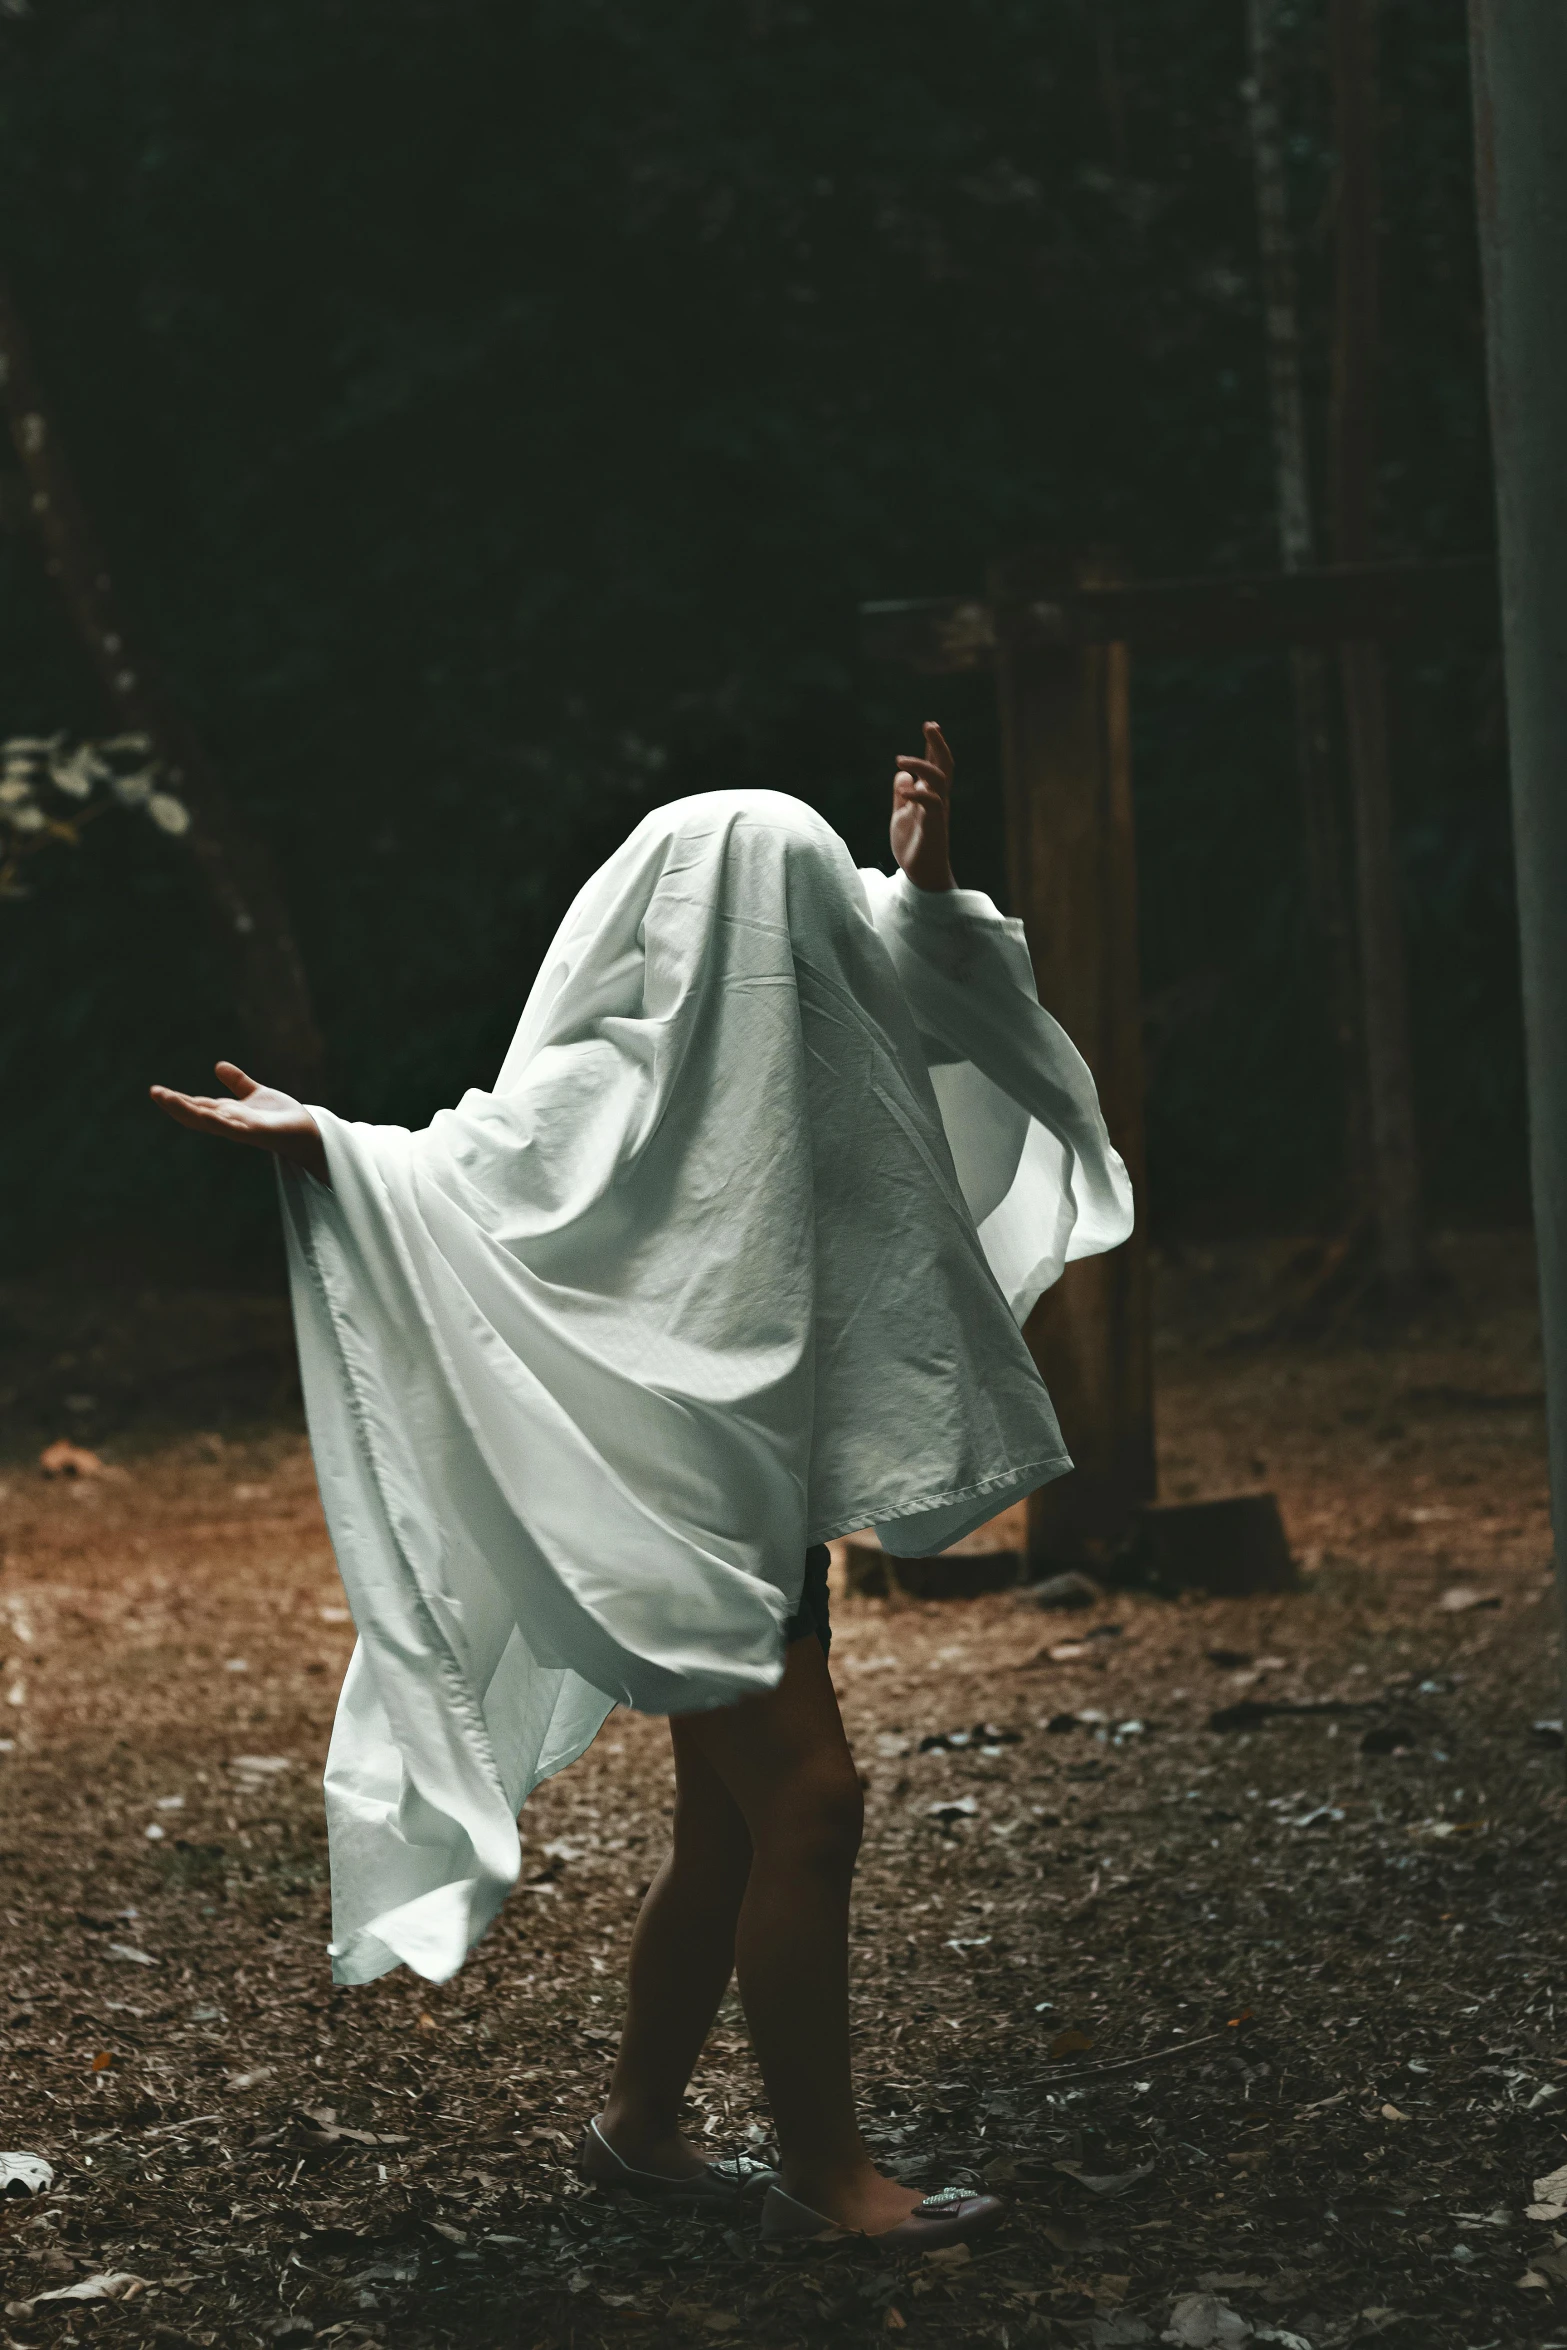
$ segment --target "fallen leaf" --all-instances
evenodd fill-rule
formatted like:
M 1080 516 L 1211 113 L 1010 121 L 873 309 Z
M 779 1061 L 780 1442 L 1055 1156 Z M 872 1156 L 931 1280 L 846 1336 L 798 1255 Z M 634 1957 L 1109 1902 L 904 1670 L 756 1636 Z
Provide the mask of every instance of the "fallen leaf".
M 154 1955 L 137 1946 L 119 1942 L 110 1942 L 107 1946 L 108 1954 L 115 1959 L 144 1966 L 155 1966 L 160 1963 Z
M 105 1465 L 98 1455 L 65 1439 L 60 1439 L 47 1446 L 39 1457 L 39 1468 L 46 1477 L 95 1477 L 105 1474 Z
M 1567 2164 L 1550 2173 L 1537 2176 L 1533 2183 L 1535 2200 L 1537 2204 L 1563 2206 L 1567 2204 Z
M 1487 1594 L 1467 1586 L 1454 1586 L 1445 1591 L 1434 1603 L 1436 1611 L 1448 1614 L 1459 1614 L 1479 1609 L 1497 1609 L 1502 1605 L 1499 1595 Z
M 1101 1587 L 1087 1576 L 1077 1571 L 1068 1571 L 1022 1587 L 1015 1595 L 1016 1603 L 1046 1610 L 1065 1610 L 1100 1606 L 1104 1596 Z
M 944 1823 L 976 1815 L 979 1807 L 976 1799 L 970 1795 L 960 1798 L 935 1802 L 927 1807 L 929 1815 Z
M 130 2272 L 102 2272 L 90 2276 L 72 2285 L 58 2288 L 38 2294 L 24 2301 L 13 2301 L 6 2304 L 9 2316 L 29 2316 L 37 2305 L 59 2302 L 88 2302 L 128 2299 L 145 2288 L 148 2281 Z
M 53 2186 L 54 2173 L 51 2165 L 42 2157 L 23 2152 L 0 2153 L 0 2196 L 9 2197 L 29 2196 L 47 2191 Z
M 114 2061 L 113 2053 L 109 2051 L 99 2051 L 93 2056 L 91 2069 L 95 2073 L 100 2073 L 112 2068 Z
M 1087 2174 L 1076 2161 L 1061 2160 L 1052 2167 L 1073 2179 L 1075 2183 L 1097 2196 L 1106 2197 L 1118 2196 L 1154 2174 L 1155 2165 L 1148 2164 L 1117 2174 Z
M 883 2321 L 885 2331 L 905 2331 L 907 2322 L 895 2305 L 888 2307 Z
M 1413 2118 L 1390 2102 L 1384 2102 L 1379 2110 L 1383 2119 L 1395 2122 L 1405 2122 Z
M 301 2109 L 304 2120 L 310 2124 L 310 2134 L 326 2144 L 347 2141 L 368 2146 L 409 2143 L 406 2135 L 374 2132 L 337 2124 L 334 2108 L 326 2107 L 313 2109 Z
M 1300 2119 L 1326 2111 L 1340 2104 L 1351 2095 L 1349 2088 L 1345 2087 L 1334 2092 L 1330 2096 L 1296 2109 L 1296 2118 Z
M 1057 2033 L 1049 2043 L 1046 2053 L 1050 2061 L 1059 2061 L 1069 2056 L 1090 2051 L 1095 2045 L 1093 2037 L 1074 2027 L 1069 2027 Z
M 1239 2350 L 1251 2340 L 1254 2330 L 1250 2322 L 1212 2293 L 1198 2292 L 1180 2297 L 1171 2310 L 1170 2323 L 1160 2338 L 1165 2342 L 1180 2346 L 1180 2350 Z
M 927 2265 L 936 2267 L 954 2269 L 967 2264 L 972 2256 L 969 2246 L 965 2242 L 938 2247 L 928 2251 L 922 2257 Z

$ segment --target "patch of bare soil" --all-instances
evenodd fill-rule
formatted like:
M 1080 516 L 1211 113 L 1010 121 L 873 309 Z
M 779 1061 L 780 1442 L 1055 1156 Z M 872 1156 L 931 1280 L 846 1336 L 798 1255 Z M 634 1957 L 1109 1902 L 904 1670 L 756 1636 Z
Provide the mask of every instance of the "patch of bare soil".
M 354 1992 L 331 1988 L 319 1771 L 350 1636 L 301 1438 L 292 1427 L 103 1448 L 124 1475 L 46 1482 L 28 1462 L 5 1471 L 0 1513 L 0 1903 L 5 1939 L 0 2145 L 47 2157 L 54 2191 L 0 2204 L 0 2334 L 16 2344 L 658 2345 L 1033 2344 L 1542 2345 L 1567 2339 L 1567 2218 L 1532 2183 L 1567 2163 L 1567 2058 L 1554 2004 L 1563 1979 L 1563 1763 L 1530 1726 L 1558 1710 L 1539 1385 L 1526 1248 L 1474 1239 L 1446 1249 L 1454 1286 L 1396 1341 L 1353 1328 L 1310 1346 L 1262 1340 L 1278 1253 L 1235 1249 L 1165 1268 L 1159 1363 L 1164 1489 L 1171 1498 L 1271 1484 L 1306 1572 L 1301 1596 L 1221 1603 L 1120 1596 L 1083 1616 L 1045 1616 L 1005 1595 L 942 1604 L 839 1600 L 833 1664 L 870 1797 L 856 1920 L 856 1999 L 863 2105 L 881 2154 L 911 2181 L 989 2183 L 1010 2198 L 1006 2232 L 975 2250 L 901 2266 L 869 2249 L 765 2255 L 746 2232 L 606 2200 L 575 2182 L 568 2154 L 605 2085 L 630 1922 L 668 1830 L 664 1727 L 625 1715 L 526 1811 L 525 1881 L 460 1978 L 437 1990 L 403 1973 Z M 759 2144 L 767 2116 L 732 2002 L 696 2083 L 695 2116 L 715 2146 Z M 140 2280 L 97 2302 L 50 2297 L 104 2275 Z

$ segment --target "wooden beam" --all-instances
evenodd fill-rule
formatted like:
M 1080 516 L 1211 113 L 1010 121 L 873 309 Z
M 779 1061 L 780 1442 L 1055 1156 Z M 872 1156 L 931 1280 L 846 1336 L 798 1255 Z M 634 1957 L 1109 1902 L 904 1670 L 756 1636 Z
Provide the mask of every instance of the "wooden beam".
M 1029 1545 L 1033 1560 L 1100 1558 L 1128 1529 L 1137 1505 L 1152 1498 L 1155 1488 L 1135 853 L 1130 777 L 1128 654 L 1123 645 L 1050 645 L 1018 618 L 1038 594 L 1063 597 L 1109 587 L 1103 564 L 1075 574 L 1037 555 L 996 567 L 994 602 L 1003 619 L 996 646 L 1012 909 L 1026 925 L 1041 1000 L 1066 1028 L 1094 1072 L 1112 1138 L 1128 1165 L 1137 1196 L 1138 1224 L 1131 1241 L 1107 1255 L 1071 1264 L 1031 1317 L 1025 1334 L 1053 1397 L 1077 1470 L 1030 1500 Z
M 862 643 L 868 656 L 931 674 L 946 674 L 993 665 L 1001 636 L 1051 646 L 1126 644 L 1146 652 L 1195 653 L 1395 637 L 1450 625 L 1471 628 L 1494 625 L 1497 592 L 1494 557 L 1484 554 L 1419 562 L 1356 563 L 1280 573 L 1222 575 L 1138 582 L 1066 581 L 1049 593 L 1029 597 L 939 598 L 862 604 Z

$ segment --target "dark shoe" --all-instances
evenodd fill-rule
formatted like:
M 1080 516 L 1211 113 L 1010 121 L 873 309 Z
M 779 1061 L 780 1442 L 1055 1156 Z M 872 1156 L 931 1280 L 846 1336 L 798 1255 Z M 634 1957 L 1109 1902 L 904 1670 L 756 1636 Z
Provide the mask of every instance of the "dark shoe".
M 921 2252 L 980 2237 L 998 2225 L 1006 2208 L 998 2198 L 948 2187 L 926 2196 L 900 2224 L 874 2235 L 841 2227 L 787 2194 L 780 2185 L 769 2185 L 762 2207 L 761 2232 L 763 2242 L 837 2242 L 851 2239 L 900 2252 Z
M 644 2198 L 690 2205 L 731 2209 L 760 2195 L 774 2184 L 777 2174 L 771 2167 L 741 2154 L 709 2162 L 703 2170 L 682 2179 L 649 2172 L 627 2164 L 607 2140 L 596 2118 L 589 2120 L 578 2148 L 576 2166 L 581 2177 L 602 2188 L 627 2192 Z

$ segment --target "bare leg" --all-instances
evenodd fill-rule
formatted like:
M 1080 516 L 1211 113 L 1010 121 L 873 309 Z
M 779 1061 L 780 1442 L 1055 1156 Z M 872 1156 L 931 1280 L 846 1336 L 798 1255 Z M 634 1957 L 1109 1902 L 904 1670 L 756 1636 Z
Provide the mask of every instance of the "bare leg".
M 850 1888 L 864 1820 L 861 1792 L 823 1652 L 814 1637 L 791 1643 L 782 1684 L 768 1695 L 710 1713 L 679 1717 L 672 1725 L 677 1755 L 704 1757 L 745 1821 L 754 1854 L 740 1910 L 735 1951 L 741 1994 L 778 2133 L 784 2186 L 791 2195 L 840 2225 L 877 2234 L 900 2223 L 921 2198 L 875 2170 L 856 2124 L 850 2072 L 847 1938 Z
M 618 2155 L 635 2167 L 678 2177 L 700 2171 L 703 2159 L 680 2137 L 679 2112 L 686 2087 L 734 1969 L 736 1928 L 752 1863 L 751 1839 L 742 1814 L 713 1766 L 671 1723 L 677 1772 L 673 1847 L 645 1897 L 632 1938 L 625 2026 L 600 2127 Z

